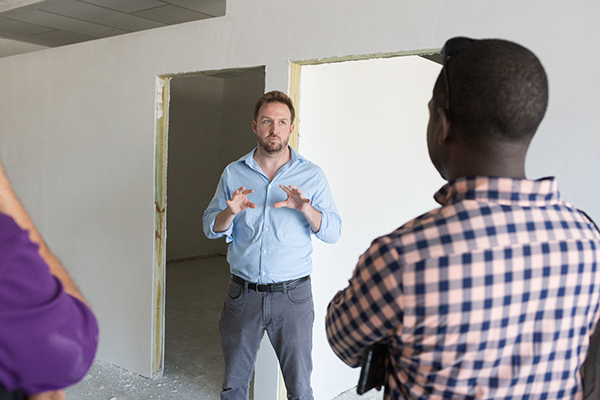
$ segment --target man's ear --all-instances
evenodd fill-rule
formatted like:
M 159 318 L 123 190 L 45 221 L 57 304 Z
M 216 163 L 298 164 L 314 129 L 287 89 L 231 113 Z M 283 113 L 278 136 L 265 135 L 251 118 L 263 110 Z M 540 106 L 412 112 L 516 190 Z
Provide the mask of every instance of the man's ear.
M 252 128 L 254 133 L 256 133 L 257 128 L 257 124 L 256 121 L 253 120 L 252 123 Z
M 440 131 L 437 140 L 440 145 L 447 141 L 451 137 L 450 130 L 450 120 L 449 120 L 445 109 L 438 107 L 437 110 Z

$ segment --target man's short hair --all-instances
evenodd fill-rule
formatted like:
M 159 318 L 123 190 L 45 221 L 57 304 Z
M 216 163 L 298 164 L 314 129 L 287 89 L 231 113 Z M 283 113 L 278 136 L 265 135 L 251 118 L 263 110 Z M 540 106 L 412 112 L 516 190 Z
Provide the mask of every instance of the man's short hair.
M 289 107 L 291 118 L 290 124 L 294 124 L 295 114 L 295 110 L 291 99 L 284 93 L 280 91 L 272 91 L 262 95 L 257 101 L 254 110 L 254 121 L 257 121 L 258 115 L 261 107 L 268 103 L 281 103 Z
M 449 107 L 451 111 L 450 120 L 465 137 L 477 140 L 498 139 L 510 141 L 530 140 L 544 117 L 548 101 L 548 83 L 546 74 L 540 60 L 530 51 L 521 45 L 505 40 L 487 39 L 475 41 L 454 54 L 447 68 L 449 85 L 451 90 Z M 445 108 L 447 93 L 442 71 L 436 82 L 433 95 L 435 107 Z

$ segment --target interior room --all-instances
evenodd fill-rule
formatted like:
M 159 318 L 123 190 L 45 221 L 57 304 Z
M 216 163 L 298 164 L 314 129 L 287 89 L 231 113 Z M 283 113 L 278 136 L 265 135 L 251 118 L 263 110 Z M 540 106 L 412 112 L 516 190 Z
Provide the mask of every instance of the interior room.
M 279 90 L 289 93 L 299 110 L 297 149 L 324 169 L 344 220 L 342 239 L 333 247 L 313 241 L 315 321 L 312 382 L 316 400 L 349 399 L 359 374 L 336 358 L 325 339 L 323 321 L 326 305 L 351 275 L 357 259 L 373 238 L 436 206 L 431 197 L 444 182 L 430 164 L 424 145 L 428 102 L 439 65 L 417 55 L 436 54 L 448 38 L 461 35 L 479 38 L 496 37 L 515 41 L 531 49 L 542 61 L 551 83 L 549 108 L 527 157 L 527 177 L 557 176 L 563 197 L 586 211 L 593 219 L 600 219 L 598 176 L 600 139 L 597 117 L 600 106 L 600 41 L 596 16 L 600 14 L 600 3 L 594 1 L 464 2 L 375 0 L 370 2 L 267 0 L 188 1 L 156 0 L 152 8 L 116 10 L 117 0 L 55 1 L 17 0 L 0 2 L 0 73 L 4 78 L 0 100 L 0 158 L 15 189 L 41 233 L 86 296 L 100 324 L 100 343 L 95 367 L 70 399 L 102 391 L 100 375 L 108 375 L 120 383 L 115 399 L 135 392 L 146 398 L 173 398 L 204 385 L 203 398 L 216 398 L 220 386 L 214 373 L 188 352 L 179 356 L 170 350 L 184 343 L 201 346 L 194 338 L 172 335 L 170 323 L 181 313 L 185 326 L 191 316 L 210 308 L 214 312 L 202 329 L 214 328 L 214 314 L 224 299 L 197 293 L 201 311 L 182 312 L 170 283 L 191 287 L 204 267 L 222 271 L 225 243 L 204 239 L 199 221 L 224 166 L 248 152 L 255 144 L 250 125 L 253 101 L 264 91 Z M 277 400 L 285 398 L 275 355 L 264 341 L 255 367 L 254 399 Z M 373 95 L 354 96 L 362 84 L 399 101 L 396 110 L 373 102 Z M 370 85 L 361 63 L 381 62 L 386 72 Z M 49 14 L 78 20 L 59 27 Z M 172 378 L 181 363 L 193 364 L 193 370 Z M 116 11 L 123 22 L 118 26 L 102 21 Z M 421 119 L 414 123 L 402 111 L 410 106 Z M 386 214 L 380 209 L 391 196 L 397 206 Z M 104 9 L 104 16 L 87 16 L 91 5 Z M 217 363 L 218 353 L 206 351 L 206 357 Z M 194 275 L 170 273 L 190 267 Z M 228 276 L 221 274 L 213 280 L 218 287 Z M 119 375 L 109 375 L 106 368 L 119 368 Z M 380 179 L 384 176 L 395 183 L 389 188 Z M 331 110 L 336 116 L 328 120 L 321 113 Z M 424 72 L 423 79 L 415 79 L 414 69 Z M 341 101 L 359 98 L 355 106 Z M 334 88 L 341 93 L 339 98 L 330 97 Z M 403 60 L 410 65 L 383 64 Z M 160 146 L 164 136 L 169 149 Z M 44 38 L 36 42 L 26 35 Z M 191 336 L 208 335 L 203 330 Z

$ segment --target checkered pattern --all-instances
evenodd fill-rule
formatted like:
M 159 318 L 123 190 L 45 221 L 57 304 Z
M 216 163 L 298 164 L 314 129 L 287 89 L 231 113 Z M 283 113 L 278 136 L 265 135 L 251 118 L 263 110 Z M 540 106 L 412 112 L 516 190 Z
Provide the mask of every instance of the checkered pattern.
M 460 178 L 444 187 L 434 196 L 442 206 L 406 224 L 390 234 L 376 239 L 366 253 L 362 255 L 347 288 L 337 294 L 328 307 L 327 335 L 334 352 L 349 365 L 358 367 L 363 347 L 384 339 L 389 345 L 392 359 L 386 399 L 400 399 L 403 393 L 411 399 L 459 399 L 482 398 L 557 399 L 582 397 L 581 366 L 585 359 L 591 333 L 599 316 L 600 274 L 597 270 L 600 257 L 600 234 L 589 220 L 569 204 L 560 199 L 556 181 L 552 178 L 535 181 L 501 178 Z

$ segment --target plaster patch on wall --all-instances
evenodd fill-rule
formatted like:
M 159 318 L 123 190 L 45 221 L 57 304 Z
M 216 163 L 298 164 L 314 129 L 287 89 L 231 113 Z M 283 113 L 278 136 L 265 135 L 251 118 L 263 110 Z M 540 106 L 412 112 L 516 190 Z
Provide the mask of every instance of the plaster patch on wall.
M 163 117 L 163 107 L 164 106 L 163 99 L 163 91 L 165 83 L 165 82 L 164 78 L 158 77 L 157 76 L 156 87 L 156 96 L 155 100 L 156 106 L 156 112 L 155 116 L 157 120 Z

